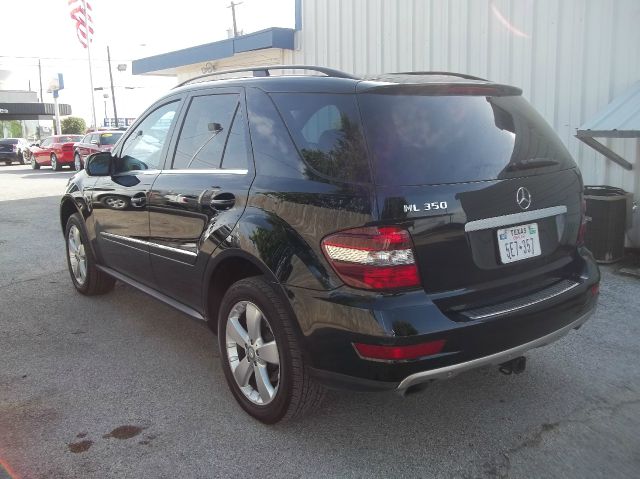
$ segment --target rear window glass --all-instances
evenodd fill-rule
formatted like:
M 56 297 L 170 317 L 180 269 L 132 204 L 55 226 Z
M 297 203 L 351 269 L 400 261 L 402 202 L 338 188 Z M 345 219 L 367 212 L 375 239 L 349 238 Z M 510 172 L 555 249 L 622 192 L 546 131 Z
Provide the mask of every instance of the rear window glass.
M 523 98 L 514 96 L 500 97 L 428 95 L 393 93 L 364 93 L 359 96 L 359 105 L 377 184 L 413 185 L 463 182 L 514 177 L 569 168 L 574 165 L 566 149 L 553 131 Z
M 277 106 L 292 137 L 306 164 L 314 171 L 328 177 L 352 181 L 365 182 L 370 180 L 362 131 L 356 101 L 354 95 L 313 93 L 285 93 L 271 95 Z
M 63 136 L 57 137 L 57 142 L 59 143 L 76 142 L 80 142 L 82 138 L 82 136 L 77 136 L 70 135 L 66 136 Z
M 100 135 L 100 144 L 103 145 L 112 145 L 116 143 L 118 139 L 122 136 L 122 133 L 105 133 Z

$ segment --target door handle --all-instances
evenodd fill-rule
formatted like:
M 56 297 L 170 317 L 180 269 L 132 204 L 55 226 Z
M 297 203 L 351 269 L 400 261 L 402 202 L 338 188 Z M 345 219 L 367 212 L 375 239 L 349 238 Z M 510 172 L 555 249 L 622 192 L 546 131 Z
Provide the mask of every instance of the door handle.
M 235 196 L 231 193 L 219 193 L 212 197 L 210 201 L 210 205 L 213 209 L 221 211 L 229 209 L 235 204 Z
M 146 201 L 146 196 L 135 196 L 130 199 L 132 206 L 137 207 L 142 207 L 145 205 Z

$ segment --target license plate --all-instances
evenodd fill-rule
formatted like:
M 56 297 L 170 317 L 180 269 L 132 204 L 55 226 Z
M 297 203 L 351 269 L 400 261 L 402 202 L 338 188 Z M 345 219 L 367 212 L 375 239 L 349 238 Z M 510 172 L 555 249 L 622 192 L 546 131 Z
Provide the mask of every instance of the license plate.
M 497 236 L 501 262 L 505 264 L 537 256 L 541 254 L 538 229 L 537 223 L 526 224 L 497 230 Z

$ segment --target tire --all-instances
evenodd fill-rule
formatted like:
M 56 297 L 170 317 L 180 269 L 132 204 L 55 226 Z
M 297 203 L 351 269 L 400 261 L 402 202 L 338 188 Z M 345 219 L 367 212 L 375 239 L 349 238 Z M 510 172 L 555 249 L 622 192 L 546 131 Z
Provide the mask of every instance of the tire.
M 83 167 L 80 155 L 76 153 L 74 156 L 74 164 L 72 168 L 76 170 L 74 171 L 80 171 L 84 168 Z
M 325 389 L 311 378 L 303 358 L 294 327 L 295 320 L 280 292 L 262 277 L 258 276 L 240 280 L 231 286 L 225 295 L 220 306 L 218 322 L 218 337 L 222 367 L 228 384 L 236 400 L 246 412 L 263 423 L 272 424 L 297 418 L 318 407 L 324 397 Z M 257 319 L 257 333 L 248 333 L 253 329 L 247 326 L 249 316 Z M 262 388 L 257 383 L 258 373 L 268 381 L 260 381 Z M 271 395 L 264 393 L 267 382 L 272 389 L 266 389 Z M 243 379 L 236 380 L 236 375 Z M 240 383 L 246 384 L 241 389 Z
M 97 269 L 95 260 L 91 248 L 87 246 L 89 244 L 83 219 L 79 213 L 75 213 L 68 219 L 65 231 L 65 236 L 66 252 L 68 268 L 72 282 L 77 291 L 88 296 L 104 294 L 112 290 L 115 284 L 115 279 L 103 272 Z M 83 269 L 80 265 L 84 260 L 84 274 L 79 274 Z
M 36 160 L 35 155 L 32 154 L 31 159 L 31 168 L 35 170 L 36 170 L 40 169 L 40 165 L 38 164 Z
M 25 165 L 27 162 L 24 152 L 21 152 L 19 156 L 19 162 L 21 165 Z
M 51 156 L 51 166 L 54 171 L 60 171 L 62 166 L 59 163 L 57 157 L 55 153 L 52 153 Z

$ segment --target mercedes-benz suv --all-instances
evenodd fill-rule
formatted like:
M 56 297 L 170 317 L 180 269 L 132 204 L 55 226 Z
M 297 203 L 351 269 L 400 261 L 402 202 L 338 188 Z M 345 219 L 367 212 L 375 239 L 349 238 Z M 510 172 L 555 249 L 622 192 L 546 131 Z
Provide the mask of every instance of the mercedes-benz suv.
M 218 336 L 222 367 L 232 394 L 247 413 L 268 424 L 300 415 L 321 401 L 325 387 L 401 391 L 489 363 L 519 372 L 524 351 L 552 342 L 585 322 L 598 300 L 599 268 L 584 246 L 585 217 L 581 173 L 558 137 L 515 88 L 464 75 L 431 72 L 391 74 L 365 79 L 321 67 L 282 66 L 245 69 L 247 77 L 213 80 L 200 77 L 176 88 L 150 107 L 109 151 L 90 155 L 85 170 L 72 177 L 59 208 L 72 283 L 81 294 L 92 295 L 112 290 L 115 279 L 127 283 L 197 319 L 208 321 Z M 292 74 L 303 69 L 315 74 Z

